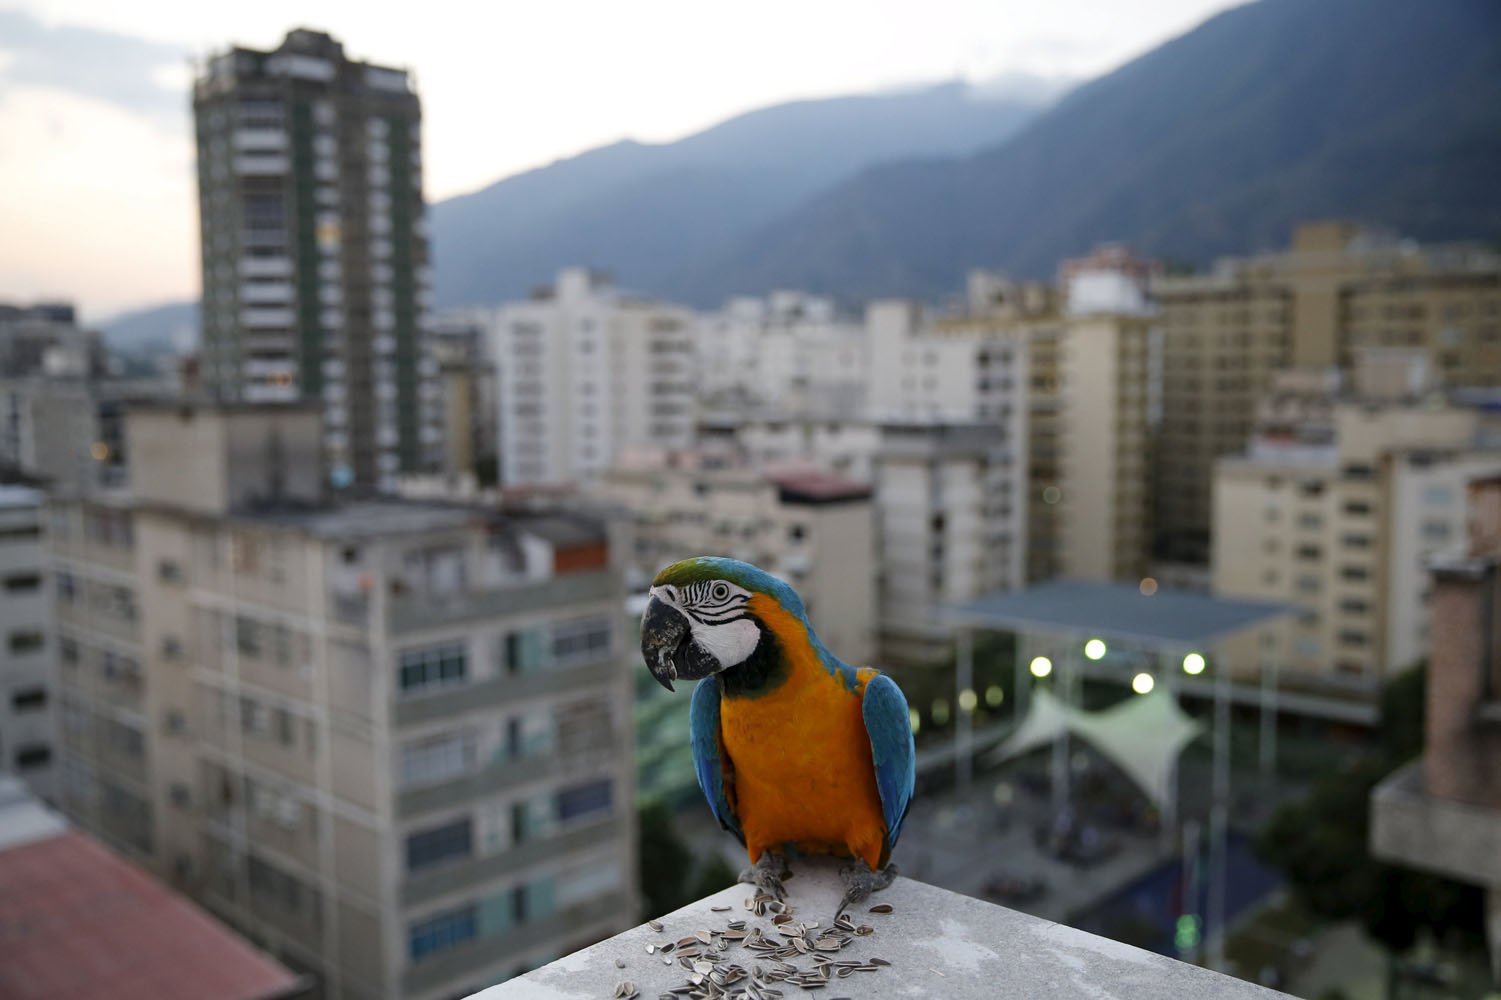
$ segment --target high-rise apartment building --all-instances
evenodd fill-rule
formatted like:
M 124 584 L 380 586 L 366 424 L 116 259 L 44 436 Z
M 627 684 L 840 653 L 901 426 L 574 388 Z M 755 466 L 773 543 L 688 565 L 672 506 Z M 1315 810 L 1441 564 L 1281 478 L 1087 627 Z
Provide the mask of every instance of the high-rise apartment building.
M 1159 277 L 1152 286 L 1164 339 L 1163 436 L 1157 455 L 1157 552 L 1168 560 L 1205 563 L 1210 554 L 1211 486 L 1215 459 L 1241 453 L 1251 438 L 1257 401 L 1268 390 L 1272 372 L 1291 366 L 1352 368 L 1360 348 L 1413 347 L 1426 351 L 1442 380 L 1450 386 L 1501 386 L 1501 255 L 1472 245 L 1423 246 L 1339 223 L 1317 223 L 1299 227 L 1288 251 L 1220 261 L 1207 275 Z
M 1465 534 L 1466 490 L 1471 479 L 1501 474 L 1501 458 L 1479 408 L 1452 405 L 1420 395 L 1362 396 L 1343 387 L 1338 371 L 1297 369 L 1279 373 L 1259 410 L 1256 435 L 1244 456 L 1220 460 L 1216 465 L 1211 576 L 1217 595 L 1263 599 L 1300 606 L 1301 612 L 1266 630 L 1258 647 L 1236 651 L 1237 671 L 1275 661 L 1286 678 L 1301 677 L 1304 684 L 1371 697 L 1389 674 L 1409 668 L 1426 655 L 1430 642 L 1427 559 L 1462 543 Z
M 600 526 L 585 519 L 385 499 L 332 504 L 325 497 L 317 406 L 238 406 L 208 409 L 175 405 L 133 411 L 128 418 L 133 490 L 130 494 L 54 501 L 47 522 L 57 597 L 62 756 L 60 802 L 72 820 L 171 881 L 294 968 L 318 976 L 324 997 L 428 999 L 465 995 L 633 923 L 637 907 L 630 672 L 622 667 L 622 586 Z
M 436 471 L 441 459 L 442 413 L 427 337 L 430 275 L 422 181 L 421 108 L 407 71 L 348 59 L 340 43 L 325 33 L 298 29 L 271 52 L 236 47 L 207 61 L 195 84 L 202 261 L 202 379 L 217 399 L 247 402 L 319 400 L 324 413 L 324 446 L 333 482 L 394 490 L 399 474 Z
M 54 802 L 56 795 L 56 694 L 52 668 L 55 650 L 51 588 L 47 586 L 46 563 L 42 540 L 42 492 L 24 486 L 0 485 L 0 750 L 0 772 L 12 772 L 26 781 L 37 795 Z
M 607 469 L 620 449 L 631 447 L 684 448 L 693 441 L 696 404 L 694 314 L 686 308 L 626 296 L 600 275 L 581 269 L 562 270 L 553 287 L 539 290 L 531 300 L 504 306 L 494 315 L 490 350 L 498 371 L 501 484 L 507 486 L 587 482 Z

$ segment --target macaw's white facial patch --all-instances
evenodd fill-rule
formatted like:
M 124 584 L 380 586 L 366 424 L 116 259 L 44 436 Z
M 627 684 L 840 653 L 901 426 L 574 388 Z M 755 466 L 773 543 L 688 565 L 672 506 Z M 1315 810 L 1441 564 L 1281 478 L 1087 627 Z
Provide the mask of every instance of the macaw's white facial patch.
M 746 661 L 756 649 L 760 639 L 760 631 L 756 623 L 749 618 L 741 618 L 719 624 L 709 624 L 693 620 L 692 631 L 694 640 L 717 659 L 723 668 L 734 667 Z

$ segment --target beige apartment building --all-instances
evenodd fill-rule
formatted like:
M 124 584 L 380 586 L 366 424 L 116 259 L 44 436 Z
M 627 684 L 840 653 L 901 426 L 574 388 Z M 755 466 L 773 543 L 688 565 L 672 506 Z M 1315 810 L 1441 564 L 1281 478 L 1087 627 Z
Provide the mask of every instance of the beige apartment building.
M 871 663 L 875 654 L 877 601 L 875 521 L 871 487 L 804 465 L 750 467 L 741 461 L 703 451 L 685 452 L 639 452 L 626 455 L 598 481 L 595 497 L 623 513 L 628 583 L 643 592 L 657 572 L 674 561 L 700 555 L 720 555 L 747 561 L 788 582 L 799 592 L 821 639 L 830 650 L 851 664 Z
M 293 967 L 318 976 L 322 997 L 445 999 L 477 990 L 634 923 L 637 911 L 630 673 L 622 665 L 621 588 L 599 526 L 572 517 L 504 514 L 468 507 L 387 499 L 331 504 L 322 496 L 321 416 L 302 406 L 162 406 L 133 411 L 127 419 L 133 489 L 129 494 L 54 501 L 47 520 L 57 604 L 61 722 L 60 802 L 72 820 L 170 881 Z
M 1353 368 L 1358 350 L 1379 347 L 1416 347 L 1426 352 L 1440 378 L 1449 386 L 1501 386 L 1501 254 L 1468 244 L 1424 246 L 1336 221 L 1299 226 L 1288 250 L 1219 261 L 1208 274 L 1157 278 L 1152 286 L 1164 340 L 1162 441 L 1158 451 L 1156 548 L 1165 559 L 1202 563 L 1209 559 L 1214 461 L 1241 453 L 1251 438 L 1257 402 L 1270 386 L 1272 372 L 1292 366 Z
M 1058 577 L 1100 581 L 1143 578 L 1149 565 L 1151 505 L 1150 474 L 1160 379 L 1159 339 L 1136 285 L 1099 287 L 1105 274 L 1081 263 L 1069 272 L 1069 292 L 1084 286 L 1092 295 L 1063 298 L 1035 286 L 1011 284 L 984 274 L 971 275 L 967 314 L 936 321 L 930 340 L 987 354 L 998 344 L 1019 342 L 1027 364 L 1019 378 L 1027 384 L 1012 397 L 1024 401 L 1027 448 L 1027 581 L 1039 581 Z
M 1218 461 L 1214 479 L 1212 577 L 1215 594 L 1291 603 L 1303 609 L 1231 655 L 1242 674 L 1275 660 L 1286 683 L 1359 695 L 1372 696 L 1385 676 L 1408 668 L 1426 655 L 1430 639 L 1428 612 L 1429 580 L 1424 561 L 1464 541 L 1466 486 L 1473 478 L 1501 473 L 1501 452 L 1487 446 L 1482 411 L 1429 397 L 1381 398 L 1342 390 L 1338 371 L 1299 369 L 1278 374 L 1259 412 L 1256 434 L 1246 455 Z

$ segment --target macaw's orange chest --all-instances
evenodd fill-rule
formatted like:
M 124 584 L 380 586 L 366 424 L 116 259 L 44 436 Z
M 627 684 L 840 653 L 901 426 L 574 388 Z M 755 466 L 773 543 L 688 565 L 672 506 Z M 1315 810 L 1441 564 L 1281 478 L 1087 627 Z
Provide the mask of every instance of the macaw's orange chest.
M 865 682 L 876 672 L 862 669 L 854 691 L 820 665 L 800 665 L 782 685 L 758 697 L 724 697 L 721 701 L 721 737 L 733 783 L 730 800 L 745 835 L 748 854 L 754 863 L 766 849 L 789 846 L 805 853 L 826 853 L 859 857 L 875 869 L 886 833 L 862 706 Z

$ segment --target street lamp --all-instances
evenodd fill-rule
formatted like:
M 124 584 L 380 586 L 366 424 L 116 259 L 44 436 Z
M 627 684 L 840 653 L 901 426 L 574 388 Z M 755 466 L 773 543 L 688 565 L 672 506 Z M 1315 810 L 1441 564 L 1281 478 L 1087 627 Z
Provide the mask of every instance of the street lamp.
M 1108 650 L 1106 644 L 1103 640 L 1096 638 L 1092 638 L 1085 644 L 1084 651 L 1087 658 L 1093 661 L 1099 661 L 1105 656 Z
M 1050 659 L 1045 656 L 1036 656 L 1031 661 L 1029 669 L 1033 676 L 1039 678 L 1043 678 L 1049 676 L 1052 671 L 1053 665 Z
M 1132 683 L 1132 688 L 1135 693 L 1142 695 L 1150 693 L 1154 687 L 1154 679 L 1150 673 L 1141 672 L 1136 674 L 1133 678 Z
M 1206 661 L 1204 656 L 1197 652 L 1190 652 L 1183 657 L 1182 662 L 1182 668 L 1185 673 L 1192 676 L 1196 676 L 1202 673 L 1206 666 Z

